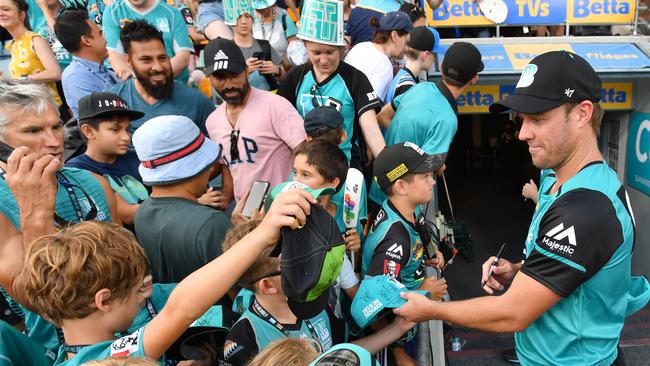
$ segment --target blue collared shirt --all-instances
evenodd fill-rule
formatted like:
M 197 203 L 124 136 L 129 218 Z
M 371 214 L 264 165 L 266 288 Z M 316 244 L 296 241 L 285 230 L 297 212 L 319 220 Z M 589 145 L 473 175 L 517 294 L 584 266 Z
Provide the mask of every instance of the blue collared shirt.
M 68 105 L 73 112 L 75 118 L 78 118 L 78 103 L 81 98 L 94 92 L 100 92 L 119 82 L 119 80 L 114 73 L 106 68 L 103 64 L 99 64 L 73 55 L 71 64 L 63 71 L 61 80 L 66 101 Z

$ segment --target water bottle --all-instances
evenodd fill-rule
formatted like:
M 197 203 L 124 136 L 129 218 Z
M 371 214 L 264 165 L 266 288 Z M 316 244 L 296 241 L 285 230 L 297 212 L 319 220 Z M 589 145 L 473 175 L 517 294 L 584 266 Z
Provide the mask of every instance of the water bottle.
M 453 352 L 461 351 L 462 345 L 460 339 L 461 338 L 455 337 L 451 339 L 451 347 Z

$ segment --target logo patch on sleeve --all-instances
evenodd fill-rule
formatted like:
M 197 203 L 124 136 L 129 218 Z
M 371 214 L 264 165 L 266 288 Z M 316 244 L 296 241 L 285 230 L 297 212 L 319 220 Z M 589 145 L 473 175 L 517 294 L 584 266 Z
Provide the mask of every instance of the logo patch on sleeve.
M 389 276 L 392 278 L 396 278 L 399 274 L 401 270 L 401 265 L 398 263 L 394 261 L 390 260 L 384 260 L 384 267 L 383 272 L 384 274 Z
M 565 254 L 572 256 L 577 246 L 576 236 L 574 226 L 572 226 L 565 228 L 563 223 L 559 224 L 545 234 L 541 242 L 546 245 L 550 250 L 556 253 Z

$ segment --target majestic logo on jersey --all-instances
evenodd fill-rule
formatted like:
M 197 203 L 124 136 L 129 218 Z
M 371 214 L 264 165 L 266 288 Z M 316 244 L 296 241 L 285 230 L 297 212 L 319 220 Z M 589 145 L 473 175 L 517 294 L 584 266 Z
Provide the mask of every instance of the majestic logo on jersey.
M 402 245 L 397 244 L 399 243 L 395 243 L 390 246 L 386 252 L 386 256 L 395 259 L 399 260 L 402 258 L 403 254 L 403 250 Z
M 541 241 L 552 251 L 570 255 L 573 255 L 575 248 L 577 244 L 574 226 L 565 229 L 564 224 L 561 223 L 546 233 Z
M 564 229 L 564 224 L 560 222 L 560 224 L 546 233 L 546 237 L 551 237 L 554 239 L 559 241 L 565 239 L 563 238 L 568 238 L 569 244 L 575 246 L 577 245 L 576 240 L 574 226 L 569 227 L 568 229 Z

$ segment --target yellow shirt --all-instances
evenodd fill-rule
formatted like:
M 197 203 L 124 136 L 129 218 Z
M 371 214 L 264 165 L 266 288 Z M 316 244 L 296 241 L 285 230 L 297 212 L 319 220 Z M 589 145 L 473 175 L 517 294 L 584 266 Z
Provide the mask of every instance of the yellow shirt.
M 9 74 L 13 78 L 19 78 L 36 73 L 45 69 L 40 59 L 34 50 L 33 41 L 34 37 L 41 37 L 36 33 L 29 31 L 13 41 L 6 48 L 10 50 L 12 57 L 8 67 Z M 51 89 L 57 104 L 61 105 L 62 101 L 58 93 L 55 83 L 51 82 L 45 84 Z

